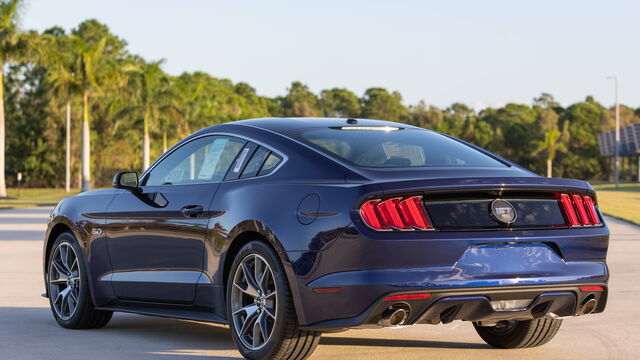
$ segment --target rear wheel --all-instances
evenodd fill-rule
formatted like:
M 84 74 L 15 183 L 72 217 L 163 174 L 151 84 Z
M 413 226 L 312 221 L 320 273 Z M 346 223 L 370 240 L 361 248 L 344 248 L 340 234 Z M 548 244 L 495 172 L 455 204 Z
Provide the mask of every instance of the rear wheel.
M 87 277 L 86 266 L 81 255 L 82 251 L 73 234 L 68 232 L 60 235 L 54 243 L 47 265 L 47 283 L 50 306 L 55 319 L 63 328 L 77 329 L 100 328 L 106 326 L 112 316 L 112 311 L 96 310 L 92 301 Z
M 488 327 L 479 325 L 474 322 L 474 327 L 482 339 L 488 344 L 495 347 L 509 349 L 535 347 L 548 343 L 556 334 L 562 324 L 562 320 L 554 319 L 535 319 L 536 320 L 513 321 L 500 321 L 497 325 Z
M 289 286 L 285 276 L 283 267 L 274 251 L 265 242 L 253 241 L 243 247 L 235 257 L 227 283 L 227 301 L 228 317 L 234 342 L 243 356 L 249 359 L 275 359 L 300 360 L 308 358 L 316 347 L 320 339 L 320 333 L 300 330 L 298 324 Z

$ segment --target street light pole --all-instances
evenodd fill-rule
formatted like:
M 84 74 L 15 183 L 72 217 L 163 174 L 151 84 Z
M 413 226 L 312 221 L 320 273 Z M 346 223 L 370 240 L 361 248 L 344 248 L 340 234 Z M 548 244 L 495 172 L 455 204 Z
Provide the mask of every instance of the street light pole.
M 618 101 L 618 79 L 617 75 L 607 77 L 614 80 L 614 91 L 615 113 L 615 130 L 614 153 L 614 180 L 616 188 L 620 187 L 619 186 L 619 155 L 620 133 L 619 108 Z

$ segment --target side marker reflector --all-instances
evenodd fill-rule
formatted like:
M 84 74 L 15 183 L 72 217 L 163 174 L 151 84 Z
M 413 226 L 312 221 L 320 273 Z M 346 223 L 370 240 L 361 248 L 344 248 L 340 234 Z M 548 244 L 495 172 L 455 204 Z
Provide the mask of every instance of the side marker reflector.
M 421 294 L 413 294 L 395 295 L 389 296 L 384 299 L 384 301 L 391 301 L 406 300 L 425 299 L 431 296 L 431 294 L 429 293 L 425 293 Z
M 340 287 L 321 287 L 319 288 L 313 288 L 313 292 L 317 294 L 333 294 L 338 293 L 340 292 L 342 288 Z
M 579 288 L 581 289 L 580 290 L 584 292 L 591 292 L 600 291 L 604 291 L 604 288 L 600 286 L 583 286 Z

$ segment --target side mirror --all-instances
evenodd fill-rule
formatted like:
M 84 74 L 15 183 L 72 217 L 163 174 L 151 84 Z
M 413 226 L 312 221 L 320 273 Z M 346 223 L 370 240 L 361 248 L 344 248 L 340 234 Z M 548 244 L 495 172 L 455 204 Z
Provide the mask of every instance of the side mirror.
M 128 170 L 126 171 L 122 171 L 117 173 L 113 180 L 113 184 L 114 188 L 119 188 L 133 190 L 138 189 L 139 185 L 138 180 L 138 176 L 136 172 L 132 170 Z

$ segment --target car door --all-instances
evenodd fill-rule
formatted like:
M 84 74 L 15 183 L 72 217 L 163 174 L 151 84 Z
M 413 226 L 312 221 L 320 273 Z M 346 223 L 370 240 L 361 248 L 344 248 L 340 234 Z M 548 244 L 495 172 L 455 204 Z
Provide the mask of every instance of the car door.
M 192 304 L 195 297 L 196 286 L 203 272 L 204 244 L 208 222 L 212 216 L 209 207 L 221 181 L 245 144 L 245 140 L 227 136 L 205 136 L 191 141 L 181 146 L 152 167 L 140 180 L 141 186 L 136 190 L 121 190 L 108 208 L 106 232 L 108 247 L 113 269 L 103 280 L 111 282 L 117 298 L 127 300 Z

